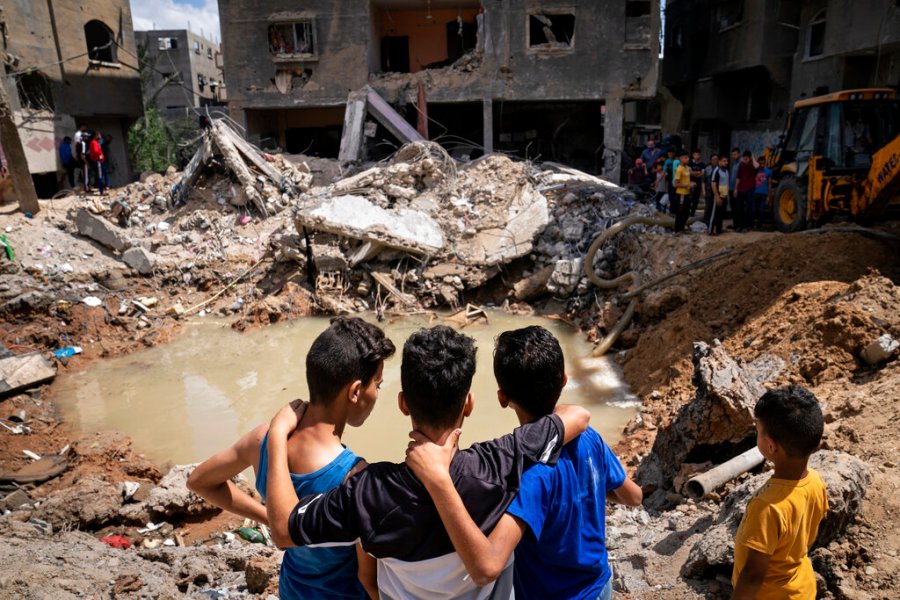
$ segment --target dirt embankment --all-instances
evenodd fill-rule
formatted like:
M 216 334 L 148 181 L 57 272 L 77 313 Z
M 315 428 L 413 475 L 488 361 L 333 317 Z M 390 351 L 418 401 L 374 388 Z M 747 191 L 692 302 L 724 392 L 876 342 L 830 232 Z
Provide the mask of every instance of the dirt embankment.
M 900 244 L 895 240 L 870 238 L 857 234 L 820 232 L 787 236 L 775 234 L 726 235 L 716 238 L 645 236 L 632 249 L 642 254 L 648 280 L 671 269 L 728 248 L 735 250 L 728 258 L 667 283 L 645 297 L 638 309 L 633 330 L 623 338 L 635 341 L 621 357 L 626 377 L 643 399 L 641 413 L 630 423 L 616 451 L 633 466 L 656 508 L 638 517 L 643 536 L 627 534 L 635 516 L 615 510 L 610 521 L 615 532 L 622 532 L 620 552 L 625 562 L 619 588 L 645 598 L 655 586 L 672 598 L 725 597 L 729 592 L 730 554 L 709 557 L 711 547 L 728 548 L 734 532 L 715 531 L 715 523 L 739 522 L 741 512 L 724 514 L 741 493 L 739 483 L 751 480 L 759 468 L 700 501 L 687 499 L 681 486 L 693 470 L 702 470 L 728 459 L 753 444 L 753 430 L 735 431 L 735 416 L 698 427 L 684 420 L 704 418 L 685 409 L 697 402 L 711 402 L 707 419 L 721 419 L 727 414 L 702 384 L 692 344 L 720 340 L 722 351 L 740 372 L 765 373 L 758 382 L 765 388 L 794 383 L 810 388 L 822 402 L 826 420 L 823 450 L 840 452 L 843 470 L 835 482 L 857 478 L 856 503 L 846 506 L 839 534 L 811 555 L 820 579 L 820 595 L 829 598 L 895 598 L 900 592 L 900 539 L 893 525 L 898 516 L 895 420 L 900 406 L 900 363 L 896 352 L 873 364 L 864 358 L 866 347 L 880 338 L 900 339 Z M 717 430 L 716 443 L 687 439 L 689 464 L 674 465 L 666 459 L 672 439 Z M 659 464 L 671 469 L 659 474 Z M 730 435 L 736 442 L 720 443 Z M 654 444 L 659 436 L 669 442 Z

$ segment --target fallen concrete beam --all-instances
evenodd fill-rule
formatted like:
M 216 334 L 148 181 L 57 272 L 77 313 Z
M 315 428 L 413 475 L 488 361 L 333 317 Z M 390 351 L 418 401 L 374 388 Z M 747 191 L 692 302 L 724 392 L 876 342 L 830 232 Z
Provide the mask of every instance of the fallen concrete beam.
M 100 216 L 92 214 L 85 209 L 80 209 L 76 216 L 75 223 L 79 234 L 86 236 L 109 248 L 120 252 L 125 250 L 130 247 L 131 243 L 127 238 L 125 232 L 121 230 L 115 225 L 106 219 Z
M 192 187 L 201 172 L 201 169 L 207 162 L 212 155 L 212 143 L 208 134 L 204 134 L 200 146 L 184 170 L 182 177 L 179 183 L 173 187 L 169 200 L 169 209 L 186 202 L 187 194 Z
M 399 300 L 406 306 L 413 306 L 417 303 L 415 297 L 404 293 L 394 286 L 389 276 L 383 273 L 375 272 L 371 273 L 372 278 L 380 285 Z
M 345 161 L 354 161 L 363 159 L 362 153 L 367 100 L 365 91 L 350 92 L 347 101 L 338 160 Z
M 368 88 L 367 97 L 368 112 L 374 117 L 397 138 L 403 143 L 407 143 L 417 141 L 426 141 L 415 128 L 414 128 L 375 91 Z
M 268 212 L 261 196 L 255 186 L 256 181 L 241 157 L 236 147 L 229 137 L 225 127 L 221 122 L 216 121 L 212 123 L 211 132 L 213 141 L 219 150 L 226 165 L 236 176 L 241 184 L 244 194 L 263 216 L 268 216 Z
M 38 351 L 32 353 L 10 357 L 0 360 L 0 396 L 26 389 L 53 379 L 57 373 L 56 367 L 48 362 Z
M 415 254 L 436 254 L 444 249 L 445 241 L 443 231 L 435 220 L 425 213 L 405 208 L 389 210 L 383 209 L 360 196 L 344 195 L 327 199 L 313 206 L 297 209 L 294 215 L 296 228 L 300 232 L 306 227 L 335 234 L 343 237 L 381 244 Z
M 290 193 L 294 193 L 296 190 L 285 190 L 286 179 L 282 173 L 271 164 L 265 160 L 258 150 L 227 126 L 217 121 L 220 132 L 232 142 L 239 152 L 276 185 Z

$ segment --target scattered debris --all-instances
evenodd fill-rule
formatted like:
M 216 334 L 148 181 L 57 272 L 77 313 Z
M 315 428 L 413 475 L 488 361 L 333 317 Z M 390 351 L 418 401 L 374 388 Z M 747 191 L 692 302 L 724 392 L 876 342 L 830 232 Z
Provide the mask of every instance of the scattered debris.
M 900 348 L 900 343 L 888 334 L 883 334 L 874 341 L 864 347 L 861 353 L 862 358 L 870 365 L 874 366 L 886 361 Z

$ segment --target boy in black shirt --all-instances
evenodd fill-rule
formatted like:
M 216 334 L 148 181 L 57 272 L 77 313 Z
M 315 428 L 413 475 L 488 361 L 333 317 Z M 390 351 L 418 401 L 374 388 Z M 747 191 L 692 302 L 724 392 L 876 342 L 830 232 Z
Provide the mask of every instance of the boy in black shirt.
M 376 463 L 344 482 L 341 486 L 325 494 L 297 499 L 287 466 L 286 439 L 299 420 L 290 405 L 273 418 L 269 433 L 268 517 L 274 540 L 281 548 L 296 545 L 349 545 L 359 540 L 364 550 L 378 559 L 378 586 L 381 599 L 427 598 L 438 597 L 477 600 L 508 597 L 512 586 L 512 560 L 494 583 L 479 587 L 468 577 L 425 487 L 404 464 Z M 563 445 L 587 429 L 589 414 L 583 407 L 559 406 L 557 411 L 492 442 L 477 444 L 456 454 L 451 464 L 451 477 L 472 518 L 487 535 L 494 527 L 516 495 L 523 470 L 530 463 L 555 464 Z M 400 411 L 411 417 L 413 428 L 440 445 L 456 432 L 475 405 L 470 388 L 475 369 L 474 340 L 443 325 L 415 332 L 404 345 L 401 372 Z

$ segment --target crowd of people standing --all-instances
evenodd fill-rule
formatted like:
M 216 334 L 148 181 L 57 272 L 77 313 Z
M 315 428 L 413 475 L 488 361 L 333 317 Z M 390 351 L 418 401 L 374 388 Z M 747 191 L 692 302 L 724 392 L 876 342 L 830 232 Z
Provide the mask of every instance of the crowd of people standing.
M 86 124 L 81 124 L 72 137 L 66 136 L 59 146 L 59 153 L 60 161 L 66 173 L 66 177 L 70 188 L 76 188 L 76 180 L 85 193 L 91 193 L 95 187 L 101 196 L 109 186 L 109 164 L 108 160 L 109 148 L 113 138 L 109 133 L 105 135 L 98 131 L 89 130 Z
M 657 210 L 668 213 L 675 217 L 675 232 L 683 232 L 689 219 L 696 216 L 702 198 L 704 200 L 702 220 L 711 236 L 722 233 L 725 215 L 729 212 L 732 220 L 731 228 L 740 233 L 763 229 L 769 189 L 769 180 L 772 170 L 749 150 L 732 149 L 730 154 L 711 153 L 708 162 L 704 162 L 699 148 L 690 152 L 685 148 L 677 148 L 674 143 L 662 148 L 651 138 L 628 173 L 628 184 L 650 190 Z

